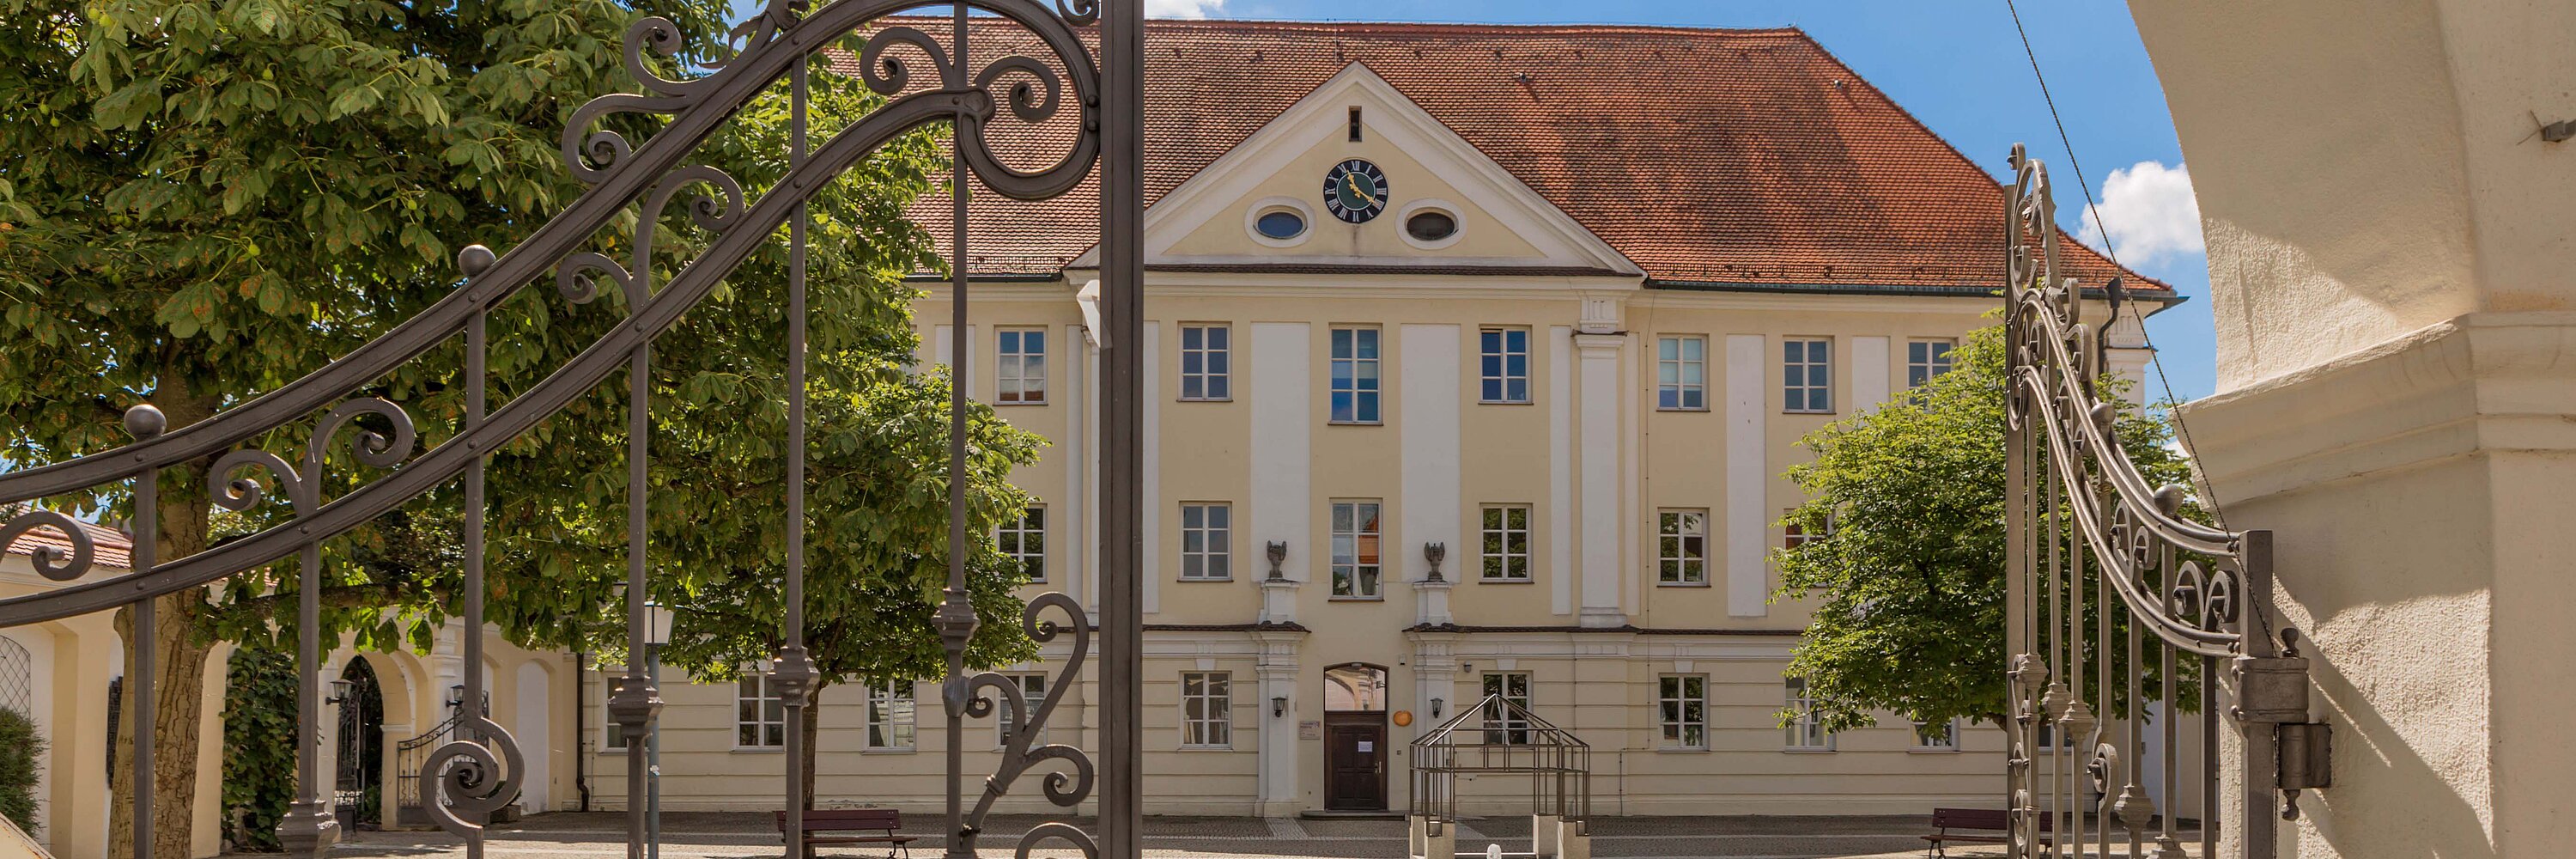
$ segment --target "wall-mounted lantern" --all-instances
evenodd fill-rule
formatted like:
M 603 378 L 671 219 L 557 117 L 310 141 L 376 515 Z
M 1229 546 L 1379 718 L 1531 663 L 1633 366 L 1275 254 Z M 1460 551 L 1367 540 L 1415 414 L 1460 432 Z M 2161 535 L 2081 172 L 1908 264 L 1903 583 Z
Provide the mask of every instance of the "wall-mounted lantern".
M 1278 696 L 1271 699 L 1274 718 L 1284 717 L 1286 711 L 1288 699 L 1284 696 Z
M 1438 697 L 1430 698 L 1430 714 L 1432 718 L 1436 720 L 1442 717 L 1444 700 Z
M 323 702 L 327 705 L 338 705 L 350 699 L 354 685 L 354 682 L 344 679 L 330 681 L 331 693 Z

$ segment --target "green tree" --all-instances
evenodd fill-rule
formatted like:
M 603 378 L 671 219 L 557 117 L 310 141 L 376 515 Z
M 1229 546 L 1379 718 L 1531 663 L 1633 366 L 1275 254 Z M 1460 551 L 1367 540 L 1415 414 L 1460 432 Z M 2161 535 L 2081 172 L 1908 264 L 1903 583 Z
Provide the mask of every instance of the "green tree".
M 2000 724 L 2005 713 L 2006 362 L 2000 326 L 1974 331 L 1953 354 L 1955 369 L 1860 417 L 1826 426 L 1801 440 L 1815 457 L 1788 475 L 1810 497 L 1782 521 L 1818 538 L 1775 553 L 1782 581 L 1774 600 L 1812 599 L 1818 606 L 1786 672 L 1803 679 L 1827 731 L 1870 726 L 1879 710 L 1922 723 L 1943 724 L 1959 719 Z M 2187 482 L 2188 463 L 2165 444 L 2171 432 L 2161 417 L 2122 405 L 2115 426 L 2121 445 L 2153 485 Z
M 40 781 L 39 760 L 44 754 L 46 741 L 29 717 L 14 709 L 0 707 L 0 816 L 5 816 L 21 830 L 30 834 L 36 833 L 37 789 Z
M 224 770 L 221 783 L 224 838 L 241 851 L 274 852 L 282 849 L 275 830 L 293 797 L 295 776 L 295 673 L 293 653 L 273 640 L 263 637 L 244 641 L 228 656 L 225 712 L 223 716 Z
M 469 241 L 508 249 L 581 190 L 558 159 L 557 140 L 573 109 L 594 95 L 629 88 L 616 35 L 644 13 L 676 20 L 689 48 L 714 44 L 720 0 L 510 0 L 441 5 L 357 1 L 0 0 L 0 143 L 17 156 L 0 171 L 0 426 L 13 427 L 0 458 L 34 465 L 121 444 L 121 409 L 148 399 L 181 427 L 315 369 L 448 294 L 457 278 L 452 254 Z M 783 412 L 783 250 L 759 253 L 655 347 L 650 563 L 683 596 L 717 591 L 724 576 L 775 576 Z M 834 183 L 818 200 L 812 258 L 817 542 L 832 552 L 824 530 L 877 514 L 826 505 L 902 496 L 828 488 L 879 471 L 914 482 L 945 480 L 944 468 L 889 468 L 914 445 L 858 440 L 903 409 L 944 408 L 945 380 L 902 373 L 913 344 L 904 275 L 935 265 L 929 240 L 900 216 L 942 167 L 934 135 L 909 137 Z M 624 571 L 624 379 L 616 378 L 492 456 L 490 617 L 524 643 L 596 646 L 615 639 L 597 612 Z M 432 630 L 458 609 L 454 486 L 327 545 L 325 635 L 355 630 L 361 647 L 427 646 Z M 215 641 L 271 633 L 297 597 L 292 563 L 244 573 L 220 589 L 168 595 L 160 603 L 155 851 L 174 856 L 190 842 L 202 666 Z M 581 308 L 540 284 L 492 313 L 491 382 L 495 406 L 524 391 L 624 317 L 618 289 Z M 206 490 L 210 458 L 173 467 L 163 478 L 156 543 L 165 561 L 281 520 L 282 505 L 212 516 Z M 457 341 L 358 391 L 406 405 L 429 445 L 445 439 L 462 413 Z M 785 170 L 783 96 L 775 92 L 701 155 L 758 195 Z M 622 257 L 640 220 L 662 229 L 646 273 L 661 284 L 706 240 L 686 225 L 686 196 L 670 210 L 609 225 L 595 249 Z M 831 561 L 822 573 L 877 578 L 816 584 L 815 594 L 918 595 L 920 567 Z M 849 82 L 817 74 L 817 139 L 876 102 Z M 997 429 L 984 412 L 975 443 L 1003 463 L 1024 460 L 1033 440 Z M 111 856 L 130 853 L 126 772 L 118 770 Z M 987 525 L 1002 470 L 978 468 L 978 529 Z M 288 427 L 252 444 L 296 459 L 303 430 Z M 335 461 L 326 495 L 372 476 Z M 1002 578 L 979 576 L 978 605 L 1008 599 Z M 54 501 L 73 508 L 126 502 L 110 494 Z M 650 134 L 649 120 L 618 120 L 631 140 Z M 663 61 L 666 76 L 704 57 L 686 53 Z

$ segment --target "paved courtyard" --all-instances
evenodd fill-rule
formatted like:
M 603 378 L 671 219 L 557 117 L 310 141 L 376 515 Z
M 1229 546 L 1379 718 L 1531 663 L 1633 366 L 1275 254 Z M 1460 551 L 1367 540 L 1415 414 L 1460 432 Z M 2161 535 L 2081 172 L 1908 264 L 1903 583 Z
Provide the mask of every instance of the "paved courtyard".
M 1623 857 L 1756 859 L 1892 859 L 1922 856 L 1926 818 L 1915 816 L 1866 817 L 1688 817 L 1604 818 L 1594 821 L 1593 854 L 1601 859 Z M 1323 857 L 1327 859 L 1401 859 L 1404 855 L 1404 824 L 1400 820 L 1197 818 L 1155 817 L 1147 819 L 1146 855 L 1155 859 L 1194 857 Z M 617 813 L 557 813 L 496 827 L 488 842 L 490 859 L 555 859 L 574 856 L 623 857 L 625 818 Z M 669 813 L 664 816 L 663 859 L 771 859 L 779 856 L 778 839 L 768 814 Z M 331 854 L 336 857 L 424 857 L 457 851 L 458 840 L 437 832 L 351 832 Z M 1491 818 L 1466 822 L 1457 844 L 1460 852 L 1480 852 L 1493 843 L 1507 852 L 1527 852 L 1529 823 L 1526 818 Z M 994 819 L 979 849 L 980 856 L 1007 859 L 1036 817 L 1002 817 Z M 923 836 L 910 850 L 915 859 L 936 859 L 943 847 L 934 827 L 913 824 L 906 828 Z M 1048 859 L 1079 859 L 1076 852 L 1052 843 L 1039 845 L 1031 855 Z M 1998 856 L 1992 847 L 1951 850 L 1952 856 Z M 825 851 L 825 857 L 877 857 L 883 852 Z

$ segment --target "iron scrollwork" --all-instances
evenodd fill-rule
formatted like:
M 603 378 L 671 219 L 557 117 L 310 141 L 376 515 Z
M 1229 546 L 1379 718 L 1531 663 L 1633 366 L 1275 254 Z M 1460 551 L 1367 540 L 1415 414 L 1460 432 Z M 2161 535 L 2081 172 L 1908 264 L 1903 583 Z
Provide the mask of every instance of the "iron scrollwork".
M 2016 146 L 2007 212 L 2008 494 L 2008 775 L 2013 803 L 2010 856 L 2031 857 L 2095 850 L 2106 856 L 2121 841 L 2130 855 L 2177 859 L 2184 854 L 2174 820 L 2186 814 L 2203 819 L 2199 855 L 2217 856 L 2222 825 L 2243 858 L 2268 859 L 2275 854 L 2271 791 L 2285 783 L 2272 750 L 2280 724 L 2305 721 L 2306 661 L 2282 650 L 2296 630 L 2272 631 L 2265 614 L 2270 584 L 2270 533 L 2213 527 L 2185 517 L 2186 487 L 2153 485 L 2120 444 L 2116 398 L 2104 378 L 2109 327 L 2121 324 L 2118 282 L 2090 292 L 2065 275 L 2046 167 Z M 2203 761 L 2178 760 L 2184 677 L 2196 674 Z M 2222 798 L 2218 747 L 2232 740 L 2243 768 L 2233 809 Z M 2106 300 L 2114 315 L 2099 324 L 2085 319 L 2086 303 Z M 2175 792 L 2186 780 L 2200 787 L 2195 815 Z M 2224 693 L 2235 732 L 2221 732 L 2218 698 Z M 2148 743 L 2149 713 L 2164 708 L 2153 720 L 2162 742 Z
M 1031 747 L 1067 690 L 1078 683 L 1089 653 L 1092 631 L 1085 613 L 1075 600 L 1061 592 L 1044 594 L 1031 600 L 1023 612 L 1022 629 L 1032 639 L 1043 644 L 1069 632 L 1071 640 L 1065 666 L 1049 678 L 1042 699 L 1032 709 L 1023 690 L 1012 676 L 987 671 L 945 682 L 942 697 L 949 710 L 979 720 L 1007 710 L 1009 730 L 1005 733 L 1001 761 L 995 772 L 986 778 L 984 792 L 957 835 L 964 839 L 969 850 L 994 804 L 1030 769 L 1053 760 L 1070 766 L 1073 772 L 1048 771 L 1041 786 L 1051 804 L 1071 808 L 1089 797 L 1096 781 L 1093 761 L 1078 748 L 1058 743 Z M 1049 840 L 1066 842 L 1093 859 L 1099 856 L 1099 848 L 1087 832 L 1068 824 L 1052 821 L 1033 828 L 1020 840 L 1016 855 L 1024 859 L 1037 844 Z M 1067 617 L 1063 623 L 1040 616 L 1051 607 Z

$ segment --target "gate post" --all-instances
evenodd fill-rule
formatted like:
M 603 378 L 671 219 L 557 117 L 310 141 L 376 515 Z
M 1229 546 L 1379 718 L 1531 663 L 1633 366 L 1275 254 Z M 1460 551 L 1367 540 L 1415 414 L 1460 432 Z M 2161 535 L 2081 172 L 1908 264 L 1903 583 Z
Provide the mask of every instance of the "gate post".
M 1142 389 L 1142 335 L 1143 105 L 1144 91 L 1143 0 L 1106 0 L 1101 11 L 1102 99 L 1101 208 L 1102 349 L 1101 583 L 1100 752 L 1102 853 L 1110 859 L 1141 857 L 1142 516 Z

